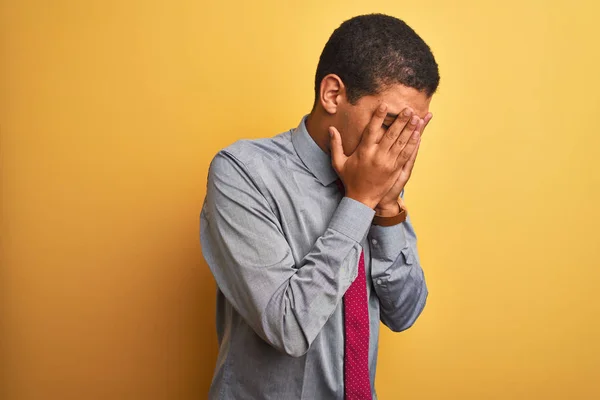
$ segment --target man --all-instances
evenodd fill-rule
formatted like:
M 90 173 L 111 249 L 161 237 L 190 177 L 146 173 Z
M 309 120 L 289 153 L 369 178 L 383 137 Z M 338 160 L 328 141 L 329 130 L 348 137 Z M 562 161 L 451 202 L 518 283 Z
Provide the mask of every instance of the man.
M 209 395 L 211 399 L 272 399 L 276 400 L 375 399 L 374 385 L 380 321 L 395 332 L 405 330 L 413 324 L 425 305 L 427 291 L 417 252 L 415 233 L 400 196 L 410 176 L 424 129 L 432 116 L 428 106 L 439 82 L 438 66 L 428 46 L 408 25 L 393 17 L 377 14 L 351 18 L 334 31 L 322 52 L 316 74 L 314 107 L 297 128 L 268 139 L 239 141 L 219 152 L 210 165 L 206 197 L 201 216 L 201 240 L 203 253 L 217 283 L 217 330 L 220 347 L 217 364 Z

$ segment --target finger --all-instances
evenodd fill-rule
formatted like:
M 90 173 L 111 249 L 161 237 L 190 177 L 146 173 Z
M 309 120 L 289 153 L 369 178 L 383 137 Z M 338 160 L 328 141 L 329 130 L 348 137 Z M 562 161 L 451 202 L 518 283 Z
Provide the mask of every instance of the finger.
M 384 135 L 379 142 L 381 150 L 387 152 L 394 144 L 413 115 L 414 113 L 411 108 L 405 108 L 401 113 L 394 121 L 391 126 L 387 129 Z
M 422 130 L 424 123 L 421 119 L 416 123 L 416 128 L 414 127 L 409 137 L 406 141 L 404 146 L 400 151 L 397 157 L 396 166 L 398 168 L 402 168 L 409 160 L 419 143 L 420 139 L 420 133 Z M 395 144 L 395 150 L 397 150 L 403 144 Z M 405 133 L 403 133 L 396 143 L 400 142 L 402 137 Z
M 344 165 L 348 157 L 344 153 L 342 143 L 341 136 L 339 132 L 334 126 L 329 127 L 331 156 L 332 160 L 332 165 L 338 174 L 342 171 Z
M 402 153 L 407 154 L 404 150 L 408 145 L 414 132 L 418 131 L 420 133 L 423 125 L 423 121 L 417 115 L 413 115 L 410 120 L 408 124 L 405 125 L 402 131 L 390 149 L 390 153 L 394 156 L 398 157 Z M 404 159 L 404 163 L 412 153 L 412 147 L 407 150 L 409 156 Z M 413 140 L 413 145 L 416 143 Z
M 387 108 L 387 104 L 381 103 L 377 109 L 374 112 L 362 135 L 361 145 L 365 144 L 370 145 L 374 144 L 378 142 L 383 132 L 382 125 L 386 115 Z
M 421 138 L 419 137 L 417 145 L 415 149 L 409 159 L 403 167 L 403 172 L 408 173 L 408 176 L 410 176 L 410 172 L 411 173 L 415 163 L 419 150 L 421 142 Z
M 424 131 L 428 124 L 431 120 L 433 118 L 433 114 L 429 112 L 425 117 L 423 120 L 424 121 L 424 125 L 422 130 L 420 131 L 422 136 L 423 135 Z

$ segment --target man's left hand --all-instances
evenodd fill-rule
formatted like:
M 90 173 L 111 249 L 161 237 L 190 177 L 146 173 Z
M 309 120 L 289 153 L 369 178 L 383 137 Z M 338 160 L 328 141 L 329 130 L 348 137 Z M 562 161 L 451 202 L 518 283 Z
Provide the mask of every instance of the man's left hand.
M 421 138 L 419 138 L 419 143 L 409 159 L 407 161 L 402 168 L 400 176 L 387 194 L 382 199 L 375 209 L 377 215 L 385 217 L 394 216 L 400 212 L 399 197 L 411 175 L 418 152 Z M 432 118 L 433 117 L 432 113 L 428 113 L 425 118 L 419 121 L 416 130 L 419 130 L 421 137 L 425 128 Z M 393 128 L 394 124 L 391 125 L 389 129 Z

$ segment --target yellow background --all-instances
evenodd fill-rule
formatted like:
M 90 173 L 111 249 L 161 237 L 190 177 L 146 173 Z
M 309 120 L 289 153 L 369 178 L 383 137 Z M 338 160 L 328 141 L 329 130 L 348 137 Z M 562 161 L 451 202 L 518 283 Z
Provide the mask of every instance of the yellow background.
M 204 195 L 207 167 L 214 152 L 239 138 L 267 137 L 296 126 L 312 105 L 314 72 L 321 49 L 334 28 L 354 14 L 384 11 L 405 19 L 430 44 L 441 67 L 442 84 L 431 106 L 435 117 L 427 132 L 407 198 L 420 239 L 421 256 L 431 292 L 427 308 L 413 329 L 401 334 L 383 333 L 377 383 L 380 399 L 600 399 L 600 245 L 600 163 L 598 5 L 593 1 L 325 1 L 200 1 L 0 0 L 0 239 L 0 340 L 2 375 L 0 398 L 8 400 L 205 399 L 216 356 L 214 324 L 214 284 L 199 250 L 198 217 Z

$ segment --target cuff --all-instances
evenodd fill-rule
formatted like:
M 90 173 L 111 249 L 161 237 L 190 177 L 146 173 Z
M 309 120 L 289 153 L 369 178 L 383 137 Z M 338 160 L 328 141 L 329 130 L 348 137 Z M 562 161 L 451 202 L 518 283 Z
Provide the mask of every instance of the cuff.
M 359 243 L 363 240 L 369 231 L 375 212 L 373 209 L 362 203 L 348 197 L 344 197 L 339 204 L 329 224 L 330 228 L 345 235 Z
M 370 231 L 371 246 L 371 254 L 373 258 L 393 262 L 399 255 L 402 249 L 408 246 L 408 244 L 405 233 L 404 224 L 400 222 L 400 224 L 388 227 L 378 226 L 373 226 Z

